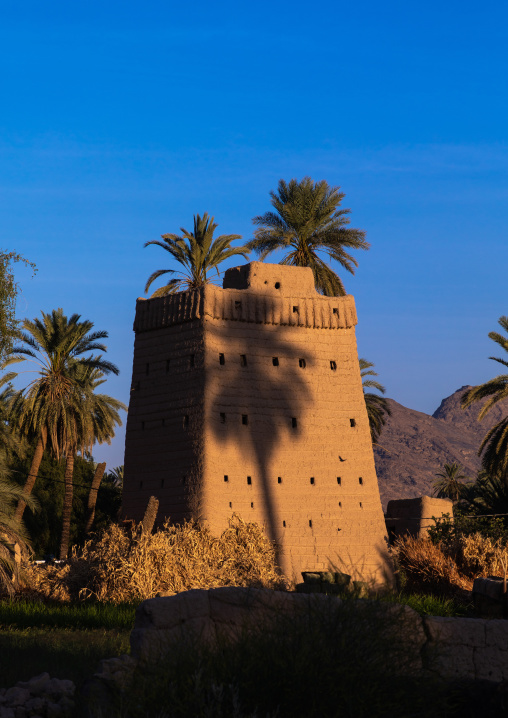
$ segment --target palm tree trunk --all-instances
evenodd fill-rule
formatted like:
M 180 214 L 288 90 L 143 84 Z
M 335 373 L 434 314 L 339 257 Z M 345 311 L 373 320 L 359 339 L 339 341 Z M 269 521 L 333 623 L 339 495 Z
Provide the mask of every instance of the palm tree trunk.
M 75 456 L 73 450 L 69 450 L 66 460 L 66 465 L 64 478 L 65 482 L 65 490 L 63 506 L 63 519 L 60 552 L 59 556 L 60 560 L 65 560 L 67 557 L 70 538 L 70 531 L 72 511 L 73 491 L 73 472 Z
M 106 462 L 98 463 L 92 482 L 88 499 L 88 514 L 85 529 L 85 534 L 87 534 L 91 531 L 95 515 L 95 510 L 98 492 L 106 467 Z
M 23 489 L 27 496 L 31 494 L 35 484 L 40 466 L 43 456 L 45 445 L 45 436 L 42 432 L 39 437 L 31 464 L 28 476 Z M 14 519 L 19 522 L 21 521 L 26 504 L 26 502 L 20 499 L 18 502 L 14 515 Z

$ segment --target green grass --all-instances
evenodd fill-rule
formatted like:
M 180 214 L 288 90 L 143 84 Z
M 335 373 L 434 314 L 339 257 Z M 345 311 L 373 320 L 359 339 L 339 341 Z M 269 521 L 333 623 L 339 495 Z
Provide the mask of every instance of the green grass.
M 73 680 L 79 687 L 83 680 L 94 673 L 101 659 L 129 653 L 129 637 L 134 621 L 135 606 L 130 604 L 123 605 L 94 603 L 49 603 L 21 600 L 17 601 L 1 600 L 0 605 L 0 687 L 10 687 L 20 680 L 26 680 L 45 671 L 53 677 Z
M 36 627 L 47 627 L 67 629 L 112 629 L 129 630 L 133 627 L 136 604 L 80 603 L 46 603 L 38 601 L 29 601 L 21 600 L 17 601 L 1 600 L 0 605 L 0 629 L 13 628 L 20 629 Z
M 413 609 L 421 615 L 437 616 L 444 617 L 457 617 L 469 615 L 470 611 L 469 607 L 464 603 L 452 598 L 446 597 L 441 597 L 430 594 L 407 594 L 401 591 L 400 593 L 390 594 L 380 597 L 380 600 L 387 601 L 402 605 L 407 605 Z
M 84 679 L 94 674 L 101 659 L 121 655 L 129 652 L 129 630 L 70 630 L 39 628 L 27 628 L 20 630 L 0 630 L 0 687 L 8 688 L 21 680 L 26 680 L 46 671 L 53 677 L 72 680 L 79 687 Z

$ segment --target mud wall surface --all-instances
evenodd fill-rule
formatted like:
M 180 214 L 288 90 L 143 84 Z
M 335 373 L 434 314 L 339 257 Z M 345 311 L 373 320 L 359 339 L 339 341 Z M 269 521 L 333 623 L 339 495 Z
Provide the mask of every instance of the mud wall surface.
M 141 520 L 150 496 L 159 498 L 159 518 L 166 517 L 177 522 L 194 516 L 199 504 L 202 474 L 204 399 L 204 375 L 202 370 L 204 350 L 202 323 L 198 318 L 185 323 L 137 333 L 135 338 L 133 373 L 127 423 L 122 511 L 126 517 Z
M 359 368 L 355 334 L 356 314 L 353 296 L 325 298 L 315 293 L 311 270 L 256 263 L 226 272 L 225 289 L 209 285 L 193 292 L 138 302 L 132 393 L 126 439 L 124 514 L 139 519 L 151 494 L 160 499 L 160 514 L 175 520 L 187 514 L 206 522 L 216 534 L 225 529 L 232 514 L 263 524 L 268 535 L 279 544 L 281 566 L 287 575 L 298 578 L 301 570 L 341 570 L 363 580 L 379 579 L 384 566 L 385 531 Z

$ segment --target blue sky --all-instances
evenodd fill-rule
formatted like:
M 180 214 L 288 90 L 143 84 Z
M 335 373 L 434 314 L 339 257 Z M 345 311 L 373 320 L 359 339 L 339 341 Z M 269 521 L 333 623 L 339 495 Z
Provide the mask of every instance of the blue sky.
M 155 247 L 143 248 L 144 242 L 192 225 L 193 213 L 210 212 L 219 224 L 218 232 L 252 236 L 251 217 L 269 210 L 269 192 L 282 179 L 309 177 L 342 186 L 352 225 L 366 230 L 371 251 L 356 253 L 360 265 L 354 277 L 339 271 L 349 292 L 355 296 L 359 317 L 357 332 L 360 355 L 374 362 L 389 396 L 412 408 L 432 413 L 442 398 L 465 384 L 486 381 L 498 370 L 488 359 L 495 347 L 486 336 L 508 310 L 506 267 L 508 263 L 508 144 L 507 140 L 508 6 L 505 2 L 367 2 L 320 4 L 296 2 L 137 2 L 15 2 L 0 0 L 0 248 L 19 251 L 39 267 L 35 278 L 21 268 L 17 273 L 23 292 L 17 305 L 20 318 L 61 306 L 69 315 L 76 311 L 110 333 L 108 357 L 119 365 L 122 374 L 106 383 L 107 392 L 128 403 L 132 357 L 134 304 L 152 270 L 168 266 L 164 252 Z M 93 454 L 112 466 L 123 463 L 123 431 L 109 447 L 99 447 Z

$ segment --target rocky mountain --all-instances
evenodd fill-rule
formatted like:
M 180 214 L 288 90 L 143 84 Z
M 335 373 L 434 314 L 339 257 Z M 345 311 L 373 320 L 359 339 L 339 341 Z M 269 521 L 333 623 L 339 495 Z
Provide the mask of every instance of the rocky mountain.
M 462 466 L 466 475 L 474 479 L 481 465 L 477 451 L 484 436 L 490 428 L 508 414 L 508 402 L 498 403 L 481 422 L 476 421 L 481 404 L 476 404 L 464 411 L 460 406 L 461 397 L 470 386 L 464 386 L 444 399 L 432 416 L 405 407 L 393 400 L 388 399 L 392 414 L 388 419 L 374 452 L 382 503 L 385 510 L 388 500 L 400 498 L 411 498 L 423 495 L 432 495 L 433 485 L 437 472 L 441 471 L 444 464 L 456 462 Z

